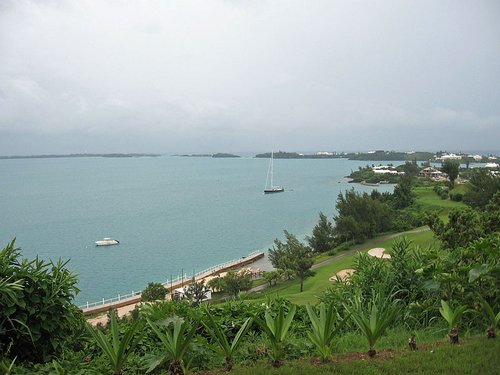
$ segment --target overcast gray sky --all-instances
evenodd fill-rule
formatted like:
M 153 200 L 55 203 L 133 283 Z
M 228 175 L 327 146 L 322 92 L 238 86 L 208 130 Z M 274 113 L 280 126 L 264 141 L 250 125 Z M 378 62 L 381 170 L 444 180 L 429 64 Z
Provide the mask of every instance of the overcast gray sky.
M 415 1 L 255 0 L 147 0 L 143 1 L 107 0 L 0 0 L 0 155 L 91 152 L 239 152 L 278 149 L 290 151 L 311 150 L 454 150 L 500 149 L 500 1 L 419 0 Z

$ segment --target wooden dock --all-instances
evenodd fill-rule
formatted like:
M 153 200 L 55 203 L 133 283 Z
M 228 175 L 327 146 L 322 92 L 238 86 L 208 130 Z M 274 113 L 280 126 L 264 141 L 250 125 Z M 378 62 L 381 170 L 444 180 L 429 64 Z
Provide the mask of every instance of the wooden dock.
M 106 303 L 106 299 L 101 303 L 93 303 L 94 306 L 89 306 L 88 302 L 86 306 L 81 306 L 81 307 L 85 316 L 135 304 L 136 304 L 142 301 L 141 296 L 141 292 L 132 292 L 131 295 L 122 297 L 118 296 L 117 300 L 113 300 Z M 249 255 L 208 269 L 195 275 L 195 281 L 199 281 L 207 277 L 212 276 L 231 270 L 240 268 L 250 264 L 264 257 L 264 252 L 254 252 Z M 177 278 L 176 281 L 168 281 L 162 284 L 171 291 L 186 286 L 192 282 L 192 278 Z

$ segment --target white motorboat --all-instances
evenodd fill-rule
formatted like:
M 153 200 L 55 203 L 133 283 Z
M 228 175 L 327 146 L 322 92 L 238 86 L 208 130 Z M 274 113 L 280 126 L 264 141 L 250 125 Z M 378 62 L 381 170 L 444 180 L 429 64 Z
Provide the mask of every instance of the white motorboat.
M 105 238 L 102 240 L 95 241 L 96 246 L 106 246 L 115 245 L 119 244 L 119 241 L 114 239 L 109 238 Z

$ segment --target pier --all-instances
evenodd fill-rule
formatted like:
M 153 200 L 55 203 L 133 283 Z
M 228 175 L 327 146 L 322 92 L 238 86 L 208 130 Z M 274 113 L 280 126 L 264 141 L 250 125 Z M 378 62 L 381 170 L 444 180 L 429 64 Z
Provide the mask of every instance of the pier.
M 104 299 L 91 303 L 88 302 L 84 305 L 80 305 L 79 308 L 83 310 L 84 315 L 89 315 L 136 304 L 142 301 L 141 296 L 142 291 L 133 292 L 108 299 Z M 256 251 L 247 256 L 229 261 L 196 273 L 194 276 L 194 281 L 199 281 L 207 277 L 216 275 L 220 273 L 235 269 L 237 269 L 250 264 L 264 257 L 265 253 Z M 168 280 L 162 284 L 171 292 L 177 288 L 182 287 L 191 283 L 193 279 L 193 277 L 187 277 L 187 275 L 177 276 L 176 280 Z

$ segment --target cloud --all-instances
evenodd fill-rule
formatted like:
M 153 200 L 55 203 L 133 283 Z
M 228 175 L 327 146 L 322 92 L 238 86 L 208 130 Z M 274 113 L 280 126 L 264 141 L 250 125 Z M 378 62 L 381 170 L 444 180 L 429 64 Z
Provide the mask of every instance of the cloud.
M 435 147 L 439 141 L 445 148 L 468 143 L 487 148 L 497 147 L 491 134 L 499 137 L 500 27 L 500 6 L 494 1 L 484 1 L 480 7 L 465 3 L 424 1 L 414 2 L 272 1 L 185 0 L 181 2 L 153 0 L 143 2 L 82 0 L 53 1 L 24 0 L 3 2 L 0 8 L 0 145 L 3 153 L 57 152 L 69 146 L 99 152 L 109 150 L 109 138 L 113 139 L 114 151 L 190 152 L 199 149 L 218 151 L 260 150 L 269 148 L 300 149 L 413 148 Z M 20 142 L 29 136 L 40 142 Z

